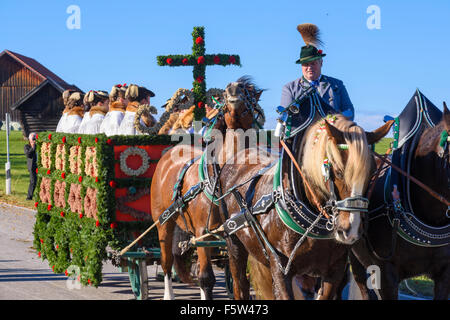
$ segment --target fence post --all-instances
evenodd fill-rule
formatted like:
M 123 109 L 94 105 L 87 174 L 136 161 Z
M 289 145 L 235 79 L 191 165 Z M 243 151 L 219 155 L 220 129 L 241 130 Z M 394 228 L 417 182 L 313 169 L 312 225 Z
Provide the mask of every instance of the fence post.
M 9 139 L 10 129 L 10 114 L 6 112 L 6 136 L 7 156 L 7 162 L 5 163 L 6 179 L 6 195 L 10 195 L 11 193 L 11 186 L 10 159 Z

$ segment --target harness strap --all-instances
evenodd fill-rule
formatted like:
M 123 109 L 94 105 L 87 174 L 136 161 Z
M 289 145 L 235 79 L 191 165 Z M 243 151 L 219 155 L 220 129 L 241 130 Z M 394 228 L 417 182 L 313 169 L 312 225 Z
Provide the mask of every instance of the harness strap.
M 199 182 L 188 190 L 182 197 L 177 197 L 173 203 L 162 213 L 158 219 L 161 225 L 167 222 L 175 213 L 179 212 L 181 213 L 186 203 L 187 203 L 193 199 L 204 190 L 204 182 Z

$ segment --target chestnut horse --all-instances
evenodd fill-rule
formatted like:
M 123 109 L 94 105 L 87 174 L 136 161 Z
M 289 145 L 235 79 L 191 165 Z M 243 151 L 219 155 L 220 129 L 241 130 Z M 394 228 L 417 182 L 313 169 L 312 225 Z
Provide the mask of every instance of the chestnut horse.
M 292 277 L 297 274 L 302 275 L 321 276 L 324 280 L 324 290 L 319 299 L 328 299 L 334 297 L 336 286 L 341 281 L 346 266 L 349 246 L 359 239 L 362 231 L 361 212 L 363 205 L 350 207 L 344 206 L 334 207 L 328 221 L 318 214 L 316 220 L 324 224 L 323 220 L 332 226 L 328 238 L 310 237 L 309 231 L 314 230 L 314 223 L 306 229 L 307 238 L 293 230 L 292 223 L 288 226 L 276 207 L 271 203 L 267 212 L 255 216 L 254 228 L 246 227 L 238 229 L 226 238 L 235 299 L 249 299 L 249 282 L 246 276 L 247 262 L 258 261 L 259 265 L 250 266 L 253 270 L 252 275 L 257 277 L 253 282 L 258 284 L 260 288 L 270 288 L 271 292 L 262 293 L 263 297 L 279 299 L 293 299 Z M 369 181 L 371 169 L 375 166 L 369 152 L 369 144 L 375 143 L 387 134 L 393 122 L 386 124 L 372 133 L 366 133 L 353 122 L 340 115 L 324 119 L 316 113 L 312 123 L 306 130 L 301 138 L 293 143 L 293 149 L 305 178 L 300 180 L 299 173 L 294 169 L 283 173 L 280 177 L 282 189 L 291 189 L 295 183 L 303 201 L 316 210 L 320 210 L 318 206 L 325 207 L 327 201 L 332 195 L 336 196 L 333 203 L 342 203 L 339 199 L 356 199 L 361 200 Z M 279 156 L 271 154 L 262 155 L 261 150 L 249 149 L 236 154 L 236 158 L 248 164 L 225 164 L 221 172 L 222 187 L 227 190 L 232 186 L 236 186 L 254 176 L 264 168 L 270 168 L 255 182 L 253 191 L 247 185 L 237 189 L 239 193 L 249 194 L 249 189 L 254 195 L 250 203 L 246 197 L 245 203 L 254 207 L 266 196 L 275 193 L 274 181 L 279 175 L 279 168 L 270 165 L 275 161 L 280 165 L 289 158 L 283 157 L 279 163 Z M 226 197 L 227 208 L 234 218 L 244 209 L 237 199 Z M 327 181 L 323 176 L 323 166 L 326 157 L 331 165 Z M 283 199 L 284 205 L 278 197 L 279 206 L 284 206 L 289 201 Z M 297 175 L 297 180 L 290 180 L 293 175 Z M 248 260 L 249 253 L 254 259 Z M 330 192 L 330 185 L 335 187 Z
M 236 142 L 239 138 L 233 130 L 238 129 L 248 130 L 254 123 L 254 114 L 256 105 L 263 91 L 255 86 L 249 77 L 242 77 L 235 82 L 228 84 L 224 93 L 225 103 L 223 107 L 223 118 L 218 120 L 215 126 L 216 129 L 226 133 L 223 141 L 223 135 L 216 138 L 215 154 L 217 162 L 212 164 L 208 162 L 207 166 L 210 176 L 214 176 L 214 165 L 223 163 L 235 150 L 238 146 Z M 164 299 L 174 299 L 171 276 L 174 259 L 172 252 L 174 229 L 176 225 L 180 228 L 197 237 L 203 235 L 206 230 L 215 228 L 223 222 L 224 218 L 219 215 L 218 208 L 204 192 L 200 192 L 197 196 L 179 208 L 181 212 L 176 214 L 162 225 L 158 225 L 158 233 L 161 250 L 161 265 L 165 275 L 165 288 Z M 180 173 L 188 162 L 195 161 L 186 169 L 181 185 L 180 194 L 183 195 L 194 186 L 198 185 L 200 181 L 199 173 L 200 159 L 204 151 L 200 148 L 184 145 L 178 145 L 167 152 L 158 162 L 157 167 L 152 179 L 151 207 L 152 217 L 155 222 L 174 202 L 172 195 Z M 211 254 L 212 248 L 198 247 L 197 252 L 199 265 L 198 276 L 202 299 L 212 299 L 212 290 L 215 283 L 215 278 L 211 262 Z M 178 275 L 185 282 L 189 282 L 191 277 L 182 270 L 177 270 Z
M 394 300 L 398 298 L 398 285 L 402 280 L 423 274 L 429 276 L 434 282 L 434 299 L 447 300 L 450 292 L 450 255 L 449 234 L 446 235 L 447 241 L 442 243 L 438 246 L 429 246 L 422 244 L 414 244 L 414 240 L 393 232 L 393 227 L 388 218 L 389 213 L 384 198 L 384 183 L 387 175 L 383 175 L 378 181 L 371 200 L 371 208 L 378 208 L 379 214 L 372 217 L 368 226 L 366 242 L 362 239 L 353 246 L 350 258 L 354 277 L 364 300 L 372 297 L 366 283 L 366 271 L 369 266 L 379 266 L 379 285 L 378 292 L 382 299 Z M 450 113 L 445 104 L 442 120 L 436 126 L 422 129 L 417 146 L 413 153 L 410 169 L 410 175 L 416 178 L 427 186 L 447 199 L 447 204 L 450 197 L 450 171 L 448 134 L 450 133 Z M 443 230 L 449 228 L 450 211 L 448 205 L 438 200 L 420 186 L 410 181 L 410 191 L 411 207 L 416 218 L 426 225 Z

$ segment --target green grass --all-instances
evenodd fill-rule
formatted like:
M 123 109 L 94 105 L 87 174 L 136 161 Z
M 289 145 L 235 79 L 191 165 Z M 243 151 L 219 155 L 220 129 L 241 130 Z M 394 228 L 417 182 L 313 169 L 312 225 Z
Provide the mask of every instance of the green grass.
M 34 206 L 34 201 L 30 201 L 26 200 L 29 182 L 29 173 L 27 167 L 27 161 L 24 152 L 24 146 L 27 142 L 24 138 L 21 131 L 11 131 L 9 143 L 10 151 L 11 173 L 11 195 L 6 195 L 5 164 L 7 160 L 6 139 L 6 131 L 0 131 L 0 202 L 5 202 L 11 204 L 33 208 Z
M 384 154 L 388 149 L 389 148 L 391 143 L 393 140 L 393 138 L 383 138 L 380 142 L 375 145 L 375 151 L 380 154 Z
M 5 195 L 5 169 L 4 171 L 6 160 L 6 131 L 0 131 L 0 202 L 4 202 L 16 205 L 32 208 L 34 207 L 34 201 L 27 201 L 26 199 L 29 181 L 29 175 L 26 164 L 26 158 L 24 154 L 24 145 L 28 142 L 24 139 L 21 131 L 10 131 L 10 150 L 11 172 L 12 181 L 11 182 L 11 187 L 12 195 Z M 376 146 L 375 150 L 379 153 L 383 153 L 388 149 L 392 139 L 386 138 L 380 141 Z
M 419 276 L 413 278 L 407 279 L 401 282 L 399 286 L 399 290 L 403 293 L 415 296 L 428 297 L 433 297 L 434 293 L 434 281 L 425 276 Z

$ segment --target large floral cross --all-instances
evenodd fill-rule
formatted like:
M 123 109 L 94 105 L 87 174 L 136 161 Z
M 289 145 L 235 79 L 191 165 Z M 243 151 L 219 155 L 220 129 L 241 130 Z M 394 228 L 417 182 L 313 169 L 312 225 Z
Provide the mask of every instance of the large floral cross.
M 217 65 L 227 66 L 228 65 L 234 65 L 241 66 L 239 55 L 217 54 L 205 54 L 205 44 L 204 27 L 194 27 L 192 34 L 193 42 L 192 53 L 185 55 L 173 55 L 157 56 L 157 63 L 161 66 L 169 66 L 173 67 L 178 66 L 193 66 L 193 84 L 194 102 L 197 107 L 194 112 L 194 120 L 201 120 L 205 116 L 206 86 L 205 78 L 206 66 Z

